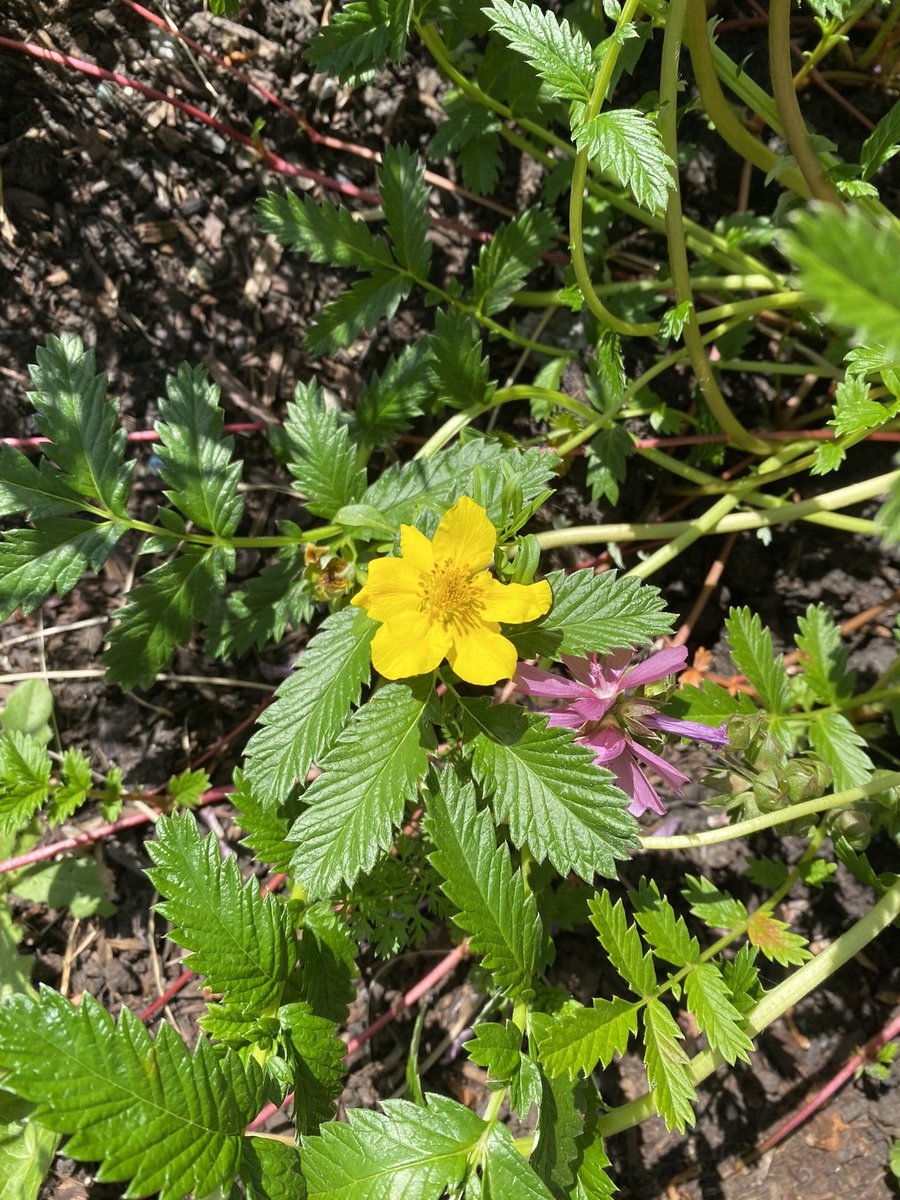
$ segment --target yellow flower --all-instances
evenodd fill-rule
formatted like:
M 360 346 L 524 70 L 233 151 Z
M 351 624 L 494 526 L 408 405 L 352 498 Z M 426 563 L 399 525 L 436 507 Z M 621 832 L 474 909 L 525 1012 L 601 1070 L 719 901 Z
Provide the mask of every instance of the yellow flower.
M 513 675 L 517 659 L 515 647 L 499 631 L 499 622 L 524 623 L 549 611 L 553 596 L 546 580 L 530 585 L 502 584 L 487 572 L 496 546 L 496 530 L 481 507 L 468 497 L 461 497 L 442 519 L 432 541 L 411 525 L 400 526 L 401 557 L 374 559 L 369 565 L 368 582 L 350 602 L 381 623 L 372 642 L 372 660 L 377 672 L 392 680 L 432 672 L 445 657 L 461 680 L 486 686 Z

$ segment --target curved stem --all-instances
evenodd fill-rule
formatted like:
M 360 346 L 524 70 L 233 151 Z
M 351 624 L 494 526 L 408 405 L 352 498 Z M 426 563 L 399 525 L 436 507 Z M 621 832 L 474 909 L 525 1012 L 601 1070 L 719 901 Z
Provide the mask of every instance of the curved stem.
M 680 188 L 677 166 L 673 165 L 673 188 L 670 194 L 665 216 L 671 274 L 674 286 L 676 303 L 689 305 L 688 316 L 683 329 L 683 338 L 697 382 L 707 405 L 720 427 L 738 447 L 757 454 L 769 452 L 767 444 L 749 433 L 731 411 L 716 381 L 702 345 L 691 284 L 686 244 L 684 239 Z M 688 0 L 671 0 L 664 35 L 660 81 L 660 113 L 658 124 L 665 148 L 673 164 L 677 164 L 678 150 L 677 122 L 678 80 L 681 49 L 681 40 Z
M 769 59 L 774 101 L 786 140 L 813 197 L 841 208 L 843 204 L 837 190 L 826 178 L 822 163 L 813 147 L 800 109 L 794 84 L 790 53 L 790 0 L 770 0 L 769 13 Z

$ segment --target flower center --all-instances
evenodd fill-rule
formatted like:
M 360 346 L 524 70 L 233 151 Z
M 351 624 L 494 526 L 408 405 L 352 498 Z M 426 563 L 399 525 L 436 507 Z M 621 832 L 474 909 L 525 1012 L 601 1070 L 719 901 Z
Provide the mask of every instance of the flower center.
M 476 605 L 471 586 L 471 576 L 464 568 L 455 564 L 451 558 L 435 564 L 434 570 L 422 579 L 422 610 L 428 610 L 433 620 L 440 620 L 446 625 L 462 621 L 474 615 L 473 609 Z

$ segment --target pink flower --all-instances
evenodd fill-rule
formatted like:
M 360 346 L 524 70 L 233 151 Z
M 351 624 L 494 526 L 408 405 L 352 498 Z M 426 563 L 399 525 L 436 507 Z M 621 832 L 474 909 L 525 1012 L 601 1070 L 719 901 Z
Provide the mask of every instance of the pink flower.
M 687 659 L 686 647 L 664 649 L 633 666 L 633 650 L 620 649 L 600 660 L 596 654 L 584 658 L 562 657 L 572 680 L 520 663 L 514 679 L 520 691 L 527 695 L 566 701 L 565 706 L 550 712 L 548 724 L 577 731 L 576 741 L 595 750 L 595 763 L 613 770 L 620 788 L 633 798 L 629 810 L 635 817 L 648 810 L 661 814 L 665 812 L 664 804 L 646 776 L 638 759 L 648 766 L 679 795 L 689 778 L 643 744 L 650 739 L 661 744 L 665 733 L 702 741 L 716 747 L 728 744 L 724 725 L 713 727 L 696 722 L 667 717 L 660 713 L 654 701 L 641 695 L 625 696 L 625 690 L 656 682 L 683 669 Z

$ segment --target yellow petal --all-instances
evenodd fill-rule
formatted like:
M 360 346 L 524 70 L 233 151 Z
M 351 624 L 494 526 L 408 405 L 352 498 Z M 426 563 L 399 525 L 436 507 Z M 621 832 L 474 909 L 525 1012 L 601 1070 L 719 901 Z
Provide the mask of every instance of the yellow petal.
M 432 544 L 424 534 L 414 527 L 409 525 L 401 525 L 400 534 L 401 553 L 405 561 L 424 574 L 430 573 L 434 566 L 434 556 Z
M 512 584 L 502 584 L 491 576 L 484 574 L 471 581 L 471 585 L 480 605 L 480 615 L 487 620 L 498 620 L 510 624 L 516 624 L 534 620 L 548 611 L 552 603 L 552 593 L 549 585 L 545 580 L 531 585 Z
M 434 558 L 438 561 L 451 560 L 458 566 L 472 572 L 486 568 L 492 560 L 498 534 L 482 507 L 464 495 L 456 503 L 443 517 L 433 539 Z
M 403 614 L 383 625 L 376 631 L 372 644 L 372 661 L 375 668 L 380 674 L 389 679 L 399 679 L 427 673 L 435 669 L 447 654 L 451 640 L 450 632 L 439 622 L 433 622 L 427 614 L 416 611 Z
M 421 574 L 414 566 L 400 558 L 379 558 L 370 563 L 367 584 L 351 599 L 351 604 L 366 610 L 373 619 L 384 622 L 404 613 L 418 610 L 422 602 Z
M 472 626 L 462 633 L 455 631 L 452 645 L 447 655 L 450 665 L 460 678 L 470 683 L 480 685 L 491 685 L 502 679 L 511 677 L 516 669 L 517 655 L 514 645 L 499 633 L 498 626 L 494 623 L 485 622 Z

